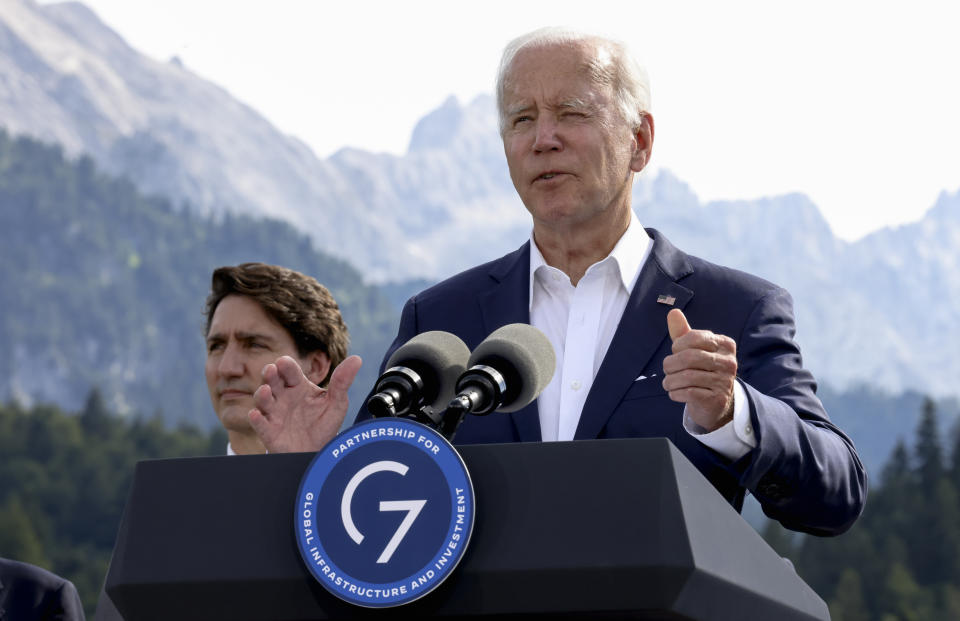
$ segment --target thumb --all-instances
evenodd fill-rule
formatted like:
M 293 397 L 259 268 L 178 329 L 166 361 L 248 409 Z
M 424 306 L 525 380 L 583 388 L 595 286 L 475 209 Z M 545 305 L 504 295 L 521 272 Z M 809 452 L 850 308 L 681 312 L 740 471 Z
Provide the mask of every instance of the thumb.
M 685 316 L 681 310 L 675 308 L 670 311 L 667 316 L 668 331 L 672 341 L 674 341 L 692 330 Z

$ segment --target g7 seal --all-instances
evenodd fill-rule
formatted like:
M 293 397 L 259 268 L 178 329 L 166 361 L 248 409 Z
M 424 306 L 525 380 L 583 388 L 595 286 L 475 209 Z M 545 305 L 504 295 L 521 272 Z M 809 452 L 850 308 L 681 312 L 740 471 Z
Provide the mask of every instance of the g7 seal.
M 315 456 L 301 480 L 295 507 L 294 525 L 299 552 L 314 578 L 336 597 L 360 606 L 376 608 L 398 606 L 419 599 L 440 585 L 456 567 L 469 544 L 475 513 L 473 486 L 465 464 L 453 446 L 435 430 L 405 418 L 377 418 L 359 424 L 339 434 Z

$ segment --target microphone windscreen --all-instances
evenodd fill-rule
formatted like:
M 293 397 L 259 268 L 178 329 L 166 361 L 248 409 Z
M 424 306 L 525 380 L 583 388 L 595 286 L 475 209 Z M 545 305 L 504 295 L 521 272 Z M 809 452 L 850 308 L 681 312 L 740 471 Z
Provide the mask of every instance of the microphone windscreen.
M 521 381 L 518 396 L 495 411 L 508 413 L 519 410 L 534 400 L 552 379 L 556 365 L 555 352 L 547 337 L 538 329 L 528 324 L 516 323 L 503 326 L 490 334 L 473 352 L 468 361 L 468 367 L 478 364 L 483 364 L 485 359 L 500 358 L 512 364 Z
M 427 404 L 438 410 L 445 408 L 455 395 L 456 381 L 466 368 L 466 363 L 470 355 L 470 350 L 462 340 L 454 334 L 443 331 L 429 331 L 417 335 L 395 351 L 387 361 L 386 368 L 397 366 L 408 366 L 423 376 L 433 373 L 434 378 L 424 377 L 425 383 L 435 381 L 436 386 L 424 386 L 425 397 L 430 398 L 436 389 L 436 397 Z

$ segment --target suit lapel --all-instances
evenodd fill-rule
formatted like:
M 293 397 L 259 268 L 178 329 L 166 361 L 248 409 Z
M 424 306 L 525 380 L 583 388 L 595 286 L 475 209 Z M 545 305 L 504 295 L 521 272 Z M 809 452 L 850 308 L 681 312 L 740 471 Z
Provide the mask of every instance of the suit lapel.
M 519 249 L 497 261 L 490 268 L 489 275 L 493 282 L 491 287 L 478 295 L 485 336 L 501 326 L 513 323 L 529 323 L 529 241 Z
M 495 262 L 490 271 L 490 276 L 494 283 L 492 287 L 478 296 L 485 335 L 502 326 L 513 323 L 529 323 L 529 280 L 530 250 L 528 242 L 516 251 Z M 520 440 L 524 442 L 533 442 L 542 440 L 536 399 L 530 405 L 510 414 Z
M 666 314 L 673 308 L 684 308 L 693 296 L 694 292 L 676 282 L 694 271 L 685 255 L 653 229 L 648 229 L 654 244 L 650 255 L 642 268 L 610 346 L 602 362 L 584 406 L 574 439 L 588 439 L 597 438 L 615 408 L 634 381 L 644 370 L 664 340 L 669 337 L 666 325 Z M 659 296 L 674 297 L 673 305 L 658 302 Z

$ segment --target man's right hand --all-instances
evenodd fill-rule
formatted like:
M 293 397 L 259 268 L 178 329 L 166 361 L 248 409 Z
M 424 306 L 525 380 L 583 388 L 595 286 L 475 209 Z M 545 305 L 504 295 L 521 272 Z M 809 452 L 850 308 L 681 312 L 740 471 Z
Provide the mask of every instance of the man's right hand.
M 262 372 L 263 383 L 254 394 L 255 408 L 248 413 L 251 425 L 268 451 L 272 453 L 318 451 L 336 435 L 342 424 L 348 408 L 348 390 L 362 364 L 360 357 L 353 355 L 341 362 L 333 372 L 326 390 L 307 379 L 297 362 L 288 356 L 283 356 L 274 363 L 266 365 Z

